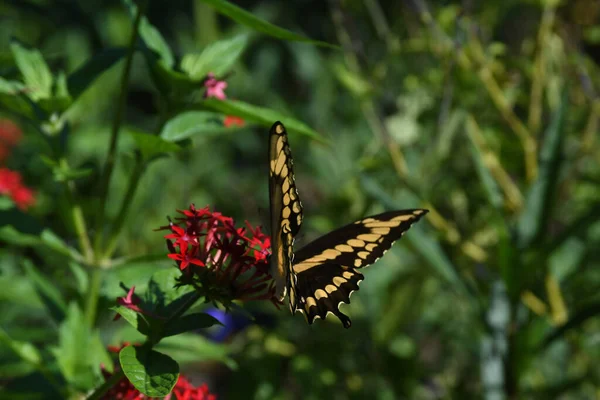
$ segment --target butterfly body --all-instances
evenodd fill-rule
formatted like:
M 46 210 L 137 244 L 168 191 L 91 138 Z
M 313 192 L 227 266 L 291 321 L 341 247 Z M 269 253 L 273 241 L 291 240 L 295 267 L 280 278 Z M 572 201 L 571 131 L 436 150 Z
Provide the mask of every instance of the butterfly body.
M 346 328 L 351 327 L 351 320 L 338 309 L 342 303 L 350 303 L 350 295 L 359 288 L 359 283 L 365 278 L 358 270 L 374 263 L 416 222 L 429 211 L 422 209 L 414 209 L 385 212 L 365 218 L 337 229 L 313 241 L 294 253 L 293 244 L 302 222 L 302 208 L 296 187 L 292 168 L 293 163 L 285 129 L 280 122 L 276 122 L 271 129 L 269 141 L 269 176 L 272 240 L 271 273 L 276 283 L 276 296 L 280 301 L 288 294 L 291 313 L 299 311 L 305 315 L 310 325 L 318 318 L 325 319 L 329 312 L 338 317 Z

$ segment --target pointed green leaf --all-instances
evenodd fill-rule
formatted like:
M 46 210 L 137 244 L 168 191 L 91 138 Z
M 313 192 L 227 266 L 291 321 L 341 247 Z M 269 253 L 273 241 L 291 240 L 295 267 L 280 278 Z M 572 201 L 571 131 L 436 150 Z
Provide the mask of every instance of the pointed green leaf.
M 186 315 L 173 321 L 167 326 L 165 328 L 164 337 L 177 335 L 184 332 L 207 328 L 216 325 L 222 325 L 218 320 L 209 314 L 201 313 L 195 313 Z
M 116 312 L 124 318 L 130 324 L 137 330 L 144 335 L 149 335 L 151 330 L 150 325 L 147 319 L 141 314 L 124 306 L 119 305 L 109 308 Z
M 241 128 L 237 126 L 231 127 L 226 127 L 222 124 L 224 119 L 223 114 L 205 111 L 188 111 L 177 115 L 166 123 L 161 133 L 161 137 L 168 141 L 177 141 L 189 138 L 197 135 L 208 136 L 212 136 L 223 133 L 232 132 Z
M 171 152 L 176 152 L 182 148 L 174 143 L 165 140 L 161 137 L 140 132 L 135 132 L 130 130 L 129 133 L 135 142 L 144 160 L 148 161 L 154 158 Z
M 145 16 L 142 16 L 140 21 L 139 34 L 146 46 L 151 50 L 157 53 L 162 63 L 168 68 L 172 68 L 174 64 L 174 57 L 169 46 L 156 27 L 151 24 Z M 124 2 L 129 9 L 132 16 L 135 16 L 138 11 L 138 7 L 133 0 L 124 0 Z
M 46 307 L 49 313 L 55 321 L 63 321 L 67 309 L 66 304 L 59 289 L 55 286 L 53 282 L 42 274 L 29 259 L 24 259 L 23 266 L 29 279 L 35 286 L 36 291 Z
M 196 363 L 200 361 L 222 361 L 232 368 L 236 368 L 235 362 L 228 356 L 230 352 L 228 346 L 220 343 L 216 343 L 200 335 L 189 333 L 184 333 L 180 335 L 168 337 L 164 339 L 157 345 L 157 349 L 169 354 L 181 363 Z
M 31 49 L 24 47 L 18 40 L 14 39 L 9 44 L 18 68 L 23 77 L 27 92 L 32 99 L 37 100 L 41 98 L 49 98 L 52 93 L 53 78 L 49 68 L 40 52 L 36 49 Z
M 39 352 L 31 343 L 27 342 L 20 341 L 12 339 L 4 330 L 0 329 L 0 343 L 2 343 L 12 350 L 19 358 L 23 360 L 32 365 L 38 365 L 42 362 L 42 358 Z
M 109 359 L 99 339 L 98 332 L 92 332 L 86 322 L 83 314 L 75 302 L 69 304 L 66 318 L 60 326 L 59 331 L 59 345 L 51 350 L 56 358 L 59 368 L 66 380 L 76 387 L 87 390 L 93 388 L 100 377 L 100 363 Z
M 484 162 L 484 157 L 473 136 L 474 134 L 471 130 L 476 129 L 473 124 L 471 119 L 467 119 L 467 131 L 470 144 L 469 149 L 478 175 L 487 196 L 489 203 L 497 210 L 502 210 L 503 206 L 503 196 L 496 182 L 487 166 Z
M 201 80 L 205 78 L 208 73 L 213 73 L 218 78 L 229 71 L 245 49 L 247 42 L 247 35 L 241 35 L 228 39 L 214 42 L 209 45 L 198 54 L 186 54 L 181 61 L 181 69 L 189 75 L 193 80 Z
M 313 40 L 279 27 L 263 20 L 257 17 L 251 13 L 225 0 L 200 0 L 204 3 L 212 7 L 218 12 L 241 24 L 249 27 L 257 31 L 283 40 L 303 42 L 333 48 L 338 48 L 338 47 L 325 42 Z
M 83 65 L 69 75 L 67 79 L 67 84 L 68 90 L 73 99 L 77 99 L 98 77 L 126 55 L 127 50 L 123 48 L 114 48 L 103 50 L 96 54 Z
M 49 248 L 59 253 L 72 258 L 78 258 L 77 251 L 74 249 L 69 247 L 60 237 L 55 234 L 49 229 L 44 229 L 41 234 L 40 238 L 42 243 L 46 245 Z
M 539 156 L 540 160 L 538 177 L 532 185 L 527 195 L 524 209 L 519 218 L 517 228 L 519 235 L 520 247 L 526 247 L 538 240 L 544 232 L 555 195 L 555 189 L 558 182 L 558 175 L 562 160 L 561 153 L 564 136 L 563 128 L 568 100 L 567 91 L 564 92 L 561 103 L 553 116 L 552 120 L 545 133 Z
M 168 395 L 171 391 L 176 383 L 179 376 L 179 366 L 172 358 L 164 354 L 149 349 L 145 347 L 127 346 L 120 351 L 119 358 L 121 367 L 126 376 L 136 389 L 142 393 L 150 397 L 162 397 Z
M 205 107 L 222 113 L 228 115 L 232 115 L 270 127 L 276 121 L 281 121 L 289 132 L 300 134 L 323 143 L 328 143 L 316 131 L 299 121 L 274 110 L 267 108 L 255 106 L 241 101 L 233 100 L 219 100 L 210 98 L 203 101 L 201 105 Z

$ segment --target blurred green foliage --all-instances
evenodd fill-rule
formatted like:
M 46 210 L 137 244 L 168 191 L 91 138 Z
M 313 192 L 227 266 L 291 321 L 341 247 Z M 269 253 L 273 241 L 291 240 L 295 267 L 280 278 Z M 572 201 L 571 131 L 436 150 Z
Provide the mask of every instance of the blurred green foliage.
M 101 383 L 99 364 L 108 364 L 104 346 L 140 338 L 124 322 L 112 322 L 114 298 L 123 294 L 119 281 L 143 293 L 153 272 L 170 267 L 162 233 L 152 231 L 192 202 L 259 225 L 268 206 L 267 173 L 267 128 L 279 118 L 290 131 L 298 187 L 306 216 L 299 243 L 364 216 L 390 209 L 421 207 L 430 209 L 427 221 L 415 226 L 372 268 L 346 308 L 355 322 L 348 332 L 331 319 L 308 326 L 302 318 L 260 303 L 246 306 L 268 320 L 235 331 L 221 344 L 190 333 L 163 341 L 159 347 L 182 365 L 182 369 L 225 399 L 449 399 L 588 399 L 600 396 L 600 251 L 600 167 L 599 118 L 600 6 L 590 0 L 468 1 L 307 0 L 295 2 L 252 0 L 235 2 L 240 9 L 221 0 L 149 2 L 115 1 L 8 0 L 0 5 L 0 113 L 19 122 L 27 134 L 6 163 L 36 190 L 37 204 L 26 213 L 3 205 L 0 216 L 0 374 L 3 383 L 2 398 L 78 398 Z M 203 79 L 209 71 L 227 80 L 227 100 L 203 99 Z M 226 114 L 244 118 L 244 127 L 222 125 Z M 138 14 L 139 38 L 131 34 Z M 111 137 L 116 137 L 114 157 L 111 161 Z

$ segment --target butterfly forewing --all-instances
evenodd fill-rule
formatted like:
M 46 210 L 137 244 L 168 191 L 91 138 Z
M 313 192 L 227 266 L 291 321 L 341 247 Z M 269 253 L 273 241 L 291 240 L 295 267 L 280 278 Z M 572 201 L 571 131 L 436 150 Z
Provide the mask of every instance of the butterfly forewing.
M 388 212 L 368 217 L 333 231 L 315 240 L 296 252 L 294 262 L 293 271 L 297 278 L 295 304 L 290 308 L 299 310 L 305 314 L 309 323 L 313 323 L 316 318 L 325 318 L 328 313 L 332 313 L 338 317 L 347 329 L 351 324 L 350 319 L 339 311 L 340 303 L 350 303 L 350 296 L 358 287 L 359 282 L 365 277 L 355 269 L 368 266 L 378 260 L 412 225 L 429 211 L 421 209 L 414 209 Z
M 290 298 L 295 297 L 295 278 L 292 273 L 291 265 L 293 258 L 293 243 L 302 223 L 302 206 L 297 192 L 293 170 L 293 161 L 285 128 L 280 122 L 276 122 L 272 127 L 269 134 L 269 181 L 272 246 L 271 265 L 271 273 L 276 283 L 276 296 L 279 300 L 283 299 L 289 288 Z

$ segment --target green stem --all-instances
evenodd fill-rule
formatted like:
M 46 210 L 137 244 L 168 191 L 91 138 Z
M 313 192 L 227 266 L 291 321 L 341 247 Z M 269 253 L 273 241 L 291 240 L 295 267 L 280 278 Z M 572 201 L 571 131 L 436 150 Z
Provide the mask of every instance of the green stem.
M 124 372 L 122 370 L 118 370 L 111 376 L 100 386 L 92 393 L 85 400 L 95 400 L 100 399 L 113 387 L 125 376 Z
M 95 254 L 100 254 L 100 248 L 102 244 L 103 230 L 105 219 L 109 185 L 112 173 L 115 165 L 118 136 L 125 109 L 129 79 L 133 57 L 135 52 L 135 45 L 138 37 L 139 29 L 146 3 L 144 1 L 137 9 L 134 21 L 121 81 L 119 99 L 118 99 L 116 112 L 111 131 L 110 143 L 104 170 L 99 186 L 99 194 L 101 202 L 96 221 L 96 235 L 94 243 Z
M 124 197 L 107 245 L 102 257 L 103 260 L 108 260 L 113 254 L 116 248 L 120 234 L 129 211 L 132 204 L 132 201 L 140 181 L 142 174 L 145 169 L 145 165 L 142 161 L 139 155 L 136 159 L 134 169 L 130 177 L 127 191 Z
M 100 289 L 102 284 L 103 278 L 103 270 L 97 267 L 92 268 L 90 283 L 87 295 L 87 300 L 85 314 L 87 323 L 90 328 L 93 328 L 95 323 L 97 310 L 98 301 L 100 294 Z
M 71 215 L 73 223 L 80 249 L 82 252 L 86 262 L 90 262 L 93 258 L 93 249 L 88 235 L 88 231 L 84 216 L 83 211 L 79 203 L 75 199 L 74 195 L 75 191 L 74 183 L 71 181 L 67 181 L 65 193 L 68 201 L 70 205 Z M 68 169 L 66 160 L 63 157 L 59 162 L 60 167 L 64 169 Z

